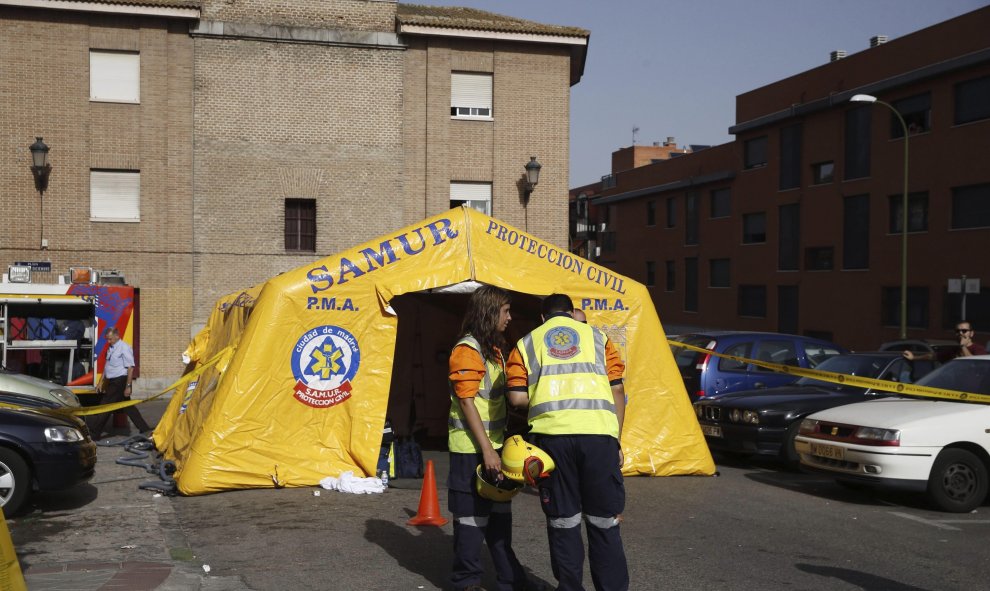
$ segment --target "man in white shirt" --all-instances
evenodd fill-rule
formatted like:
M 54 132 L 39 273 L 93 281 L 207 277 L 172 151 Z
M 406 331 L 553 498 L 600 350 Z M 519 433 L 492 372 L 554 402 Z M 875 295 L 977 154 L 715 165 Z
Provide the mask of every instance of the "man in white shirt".
M 108 344 L 106 354 L 106 362 L 98 390 L 103 393 L 99 404 L 108 404 L 122 401 L 131 397 L 133 369 L 135 364 L 132 348 L 120 338 L 119 330 L 115 327 L 111 327 L 106 330 L 105 335 Z M 89 426 L 91 436 L 94 440 L 100 438 L 111 412 L 91 416 Z M 140 433 L 150 432 L 151 428 L 145 420 L 136 406 L 130 406 L 123 409 Z

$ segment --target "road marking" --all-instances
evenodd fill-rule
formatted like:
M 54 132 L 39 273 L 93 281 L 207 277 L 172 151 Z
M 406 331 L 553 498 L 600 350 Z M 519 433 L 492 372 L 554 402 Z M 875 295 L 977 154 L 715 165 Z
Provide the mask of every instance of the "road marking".
M 938 520 L 939 521 L 925 519 L 917 516 L 898 512 L 891 512 L 891 514 L 910 520 L 935 527 L 940 529 L 956 531 L 960 531 L 960 528 L 955 527 L 946 524 L 946 521 Z M 952 520 L 953 523 L 963 522 L 961 520 Z

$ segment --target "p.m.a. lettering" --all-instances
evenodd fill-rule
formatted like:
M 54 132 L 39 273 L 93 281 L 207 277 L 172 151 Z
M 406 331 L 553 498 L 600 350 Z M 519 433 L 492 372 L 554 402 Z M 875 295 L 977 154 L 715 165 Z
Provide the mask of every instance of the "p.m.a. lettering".
M 324 297 L 308 297 L 306 306 L 307 310 L 321 310 L 344 311 L 357 311 L 360 309 L 355 306 L 350 298 Z

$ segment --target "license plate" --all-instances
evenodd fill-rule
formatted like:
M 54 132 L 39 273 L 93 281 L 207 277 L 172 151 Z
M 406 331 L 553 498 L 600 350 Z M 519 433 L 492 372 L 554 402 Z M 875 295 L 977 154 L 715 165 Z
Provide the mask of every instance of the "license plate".
M 706 425 L 700 425 L 704 435 L 722 438 L 722 431 L 720 426 Z
M 844 458 L 844 448 L 836 446 L 812 442 L 810 444 L 811 455 L 830 459 L 843 460 Z

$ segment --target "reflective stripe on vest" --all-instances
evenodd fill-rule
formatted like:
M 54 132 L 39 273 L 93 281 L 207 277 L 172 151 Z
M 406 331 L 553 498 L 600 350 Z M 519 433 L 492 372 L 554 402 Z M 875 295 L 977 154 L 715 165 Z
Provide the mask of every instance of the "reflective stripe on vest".
M 480 416 L 482 424 L 494 449 L 500 449 L 503 443 L 506 420 L 505 385 L 506 380 L 502 364 L 485 359 L 485 375 L 479 385 L 479 390 L 474 402 Z M 460 453 L 480 453 L 481 449 L 474 440 L 461 409 L 452 382 L 448 382 L 451 404 L 448 420 L 448 447 L 451 452 Z M 470 335 L 466 335 L 454 346 L 467 345 L 481 355 L 479 342 Z
M 559 316 L 551 318 L 520 341 L 518 346 L 527 370 L 530 403 L 528 417 L 533 432 L 551 435 L 588 434 L 618 436 L 618 422 L 607 372 L 605 351 L 607 338 L 602 332 L 589 325 L 576 322 L 569 318 Z

